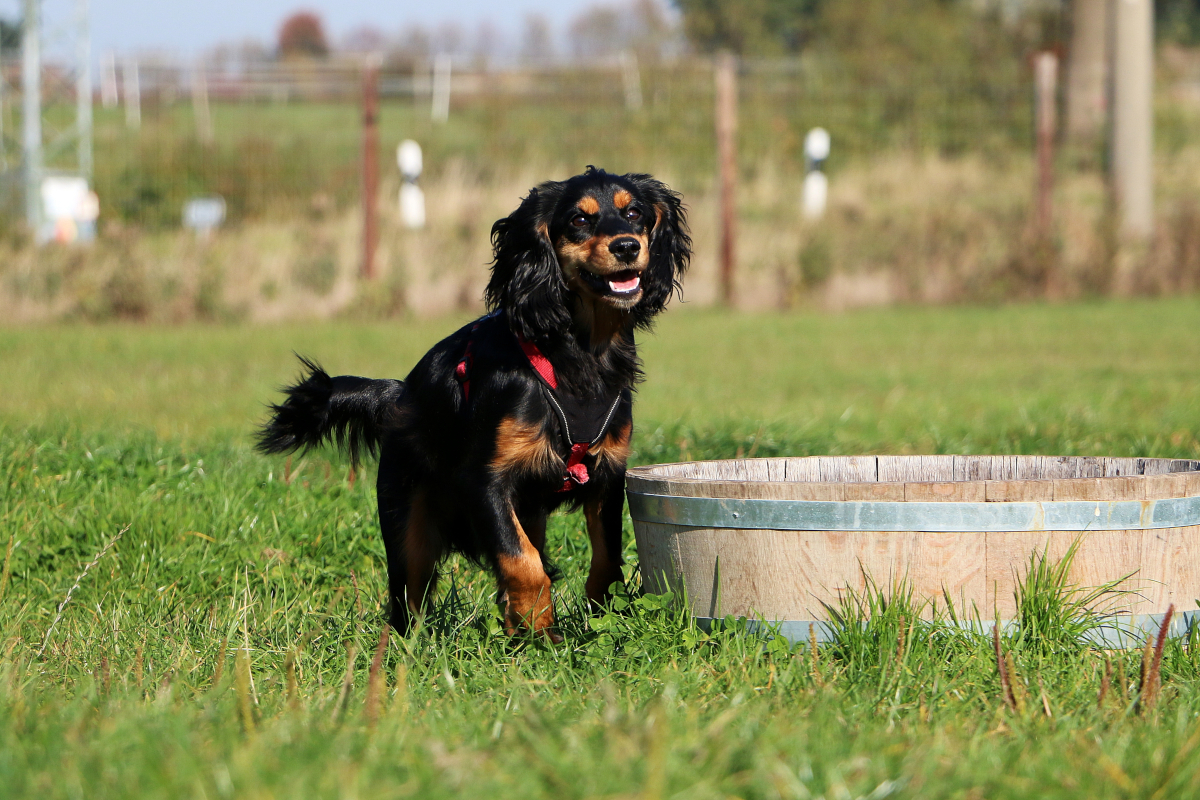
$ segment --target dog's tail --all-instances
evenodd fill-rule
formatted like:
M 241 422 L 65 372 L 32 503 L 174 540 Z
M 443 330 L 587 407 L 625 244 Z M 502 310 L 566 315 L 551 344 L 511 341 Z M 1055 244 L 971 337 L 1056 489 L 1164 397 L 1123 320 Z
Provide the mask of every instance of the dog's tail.
M 396 380 L 376 380 L 352 376 L 331 377 L 316 363 L 303 357 L 298 357 L 308 373 L 303 379 L 284 390 L 287 397 L 281 404 L 271 404 L 272 418 L 259 429 L 257 436 L 257 448 L 263 453 L 284 453 L 318 446 L 326 442 L 334 442 L 348 453 L 353 463 L 357 463 L 362 453 L 375 454 L 384 433 L 396 424 L 404 392 L 404 382 Z

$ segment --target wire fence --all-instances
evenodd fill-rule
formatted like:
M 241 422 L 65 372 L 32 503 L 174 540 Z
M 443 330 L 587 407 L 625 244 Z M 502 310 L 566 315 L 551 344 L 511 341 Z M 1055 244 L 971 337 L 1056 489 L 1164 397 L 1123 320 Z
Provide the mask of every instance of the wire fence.
M 288 214 L 300 193 L 323 193 L 342 204 L 354 202 L 357 192 L 363 63 L 359 60 L 260 64 L 232 71 L 160 60 L 106 59 L 101 69 L 95 124 L 95 184 L 107 216 L 156 227 L 177 221 L 182 200 L 195 193 L 225 194 L 233 218 L 255 218 L 273 209 Z M 628 56 L 589 66 L 485 71 L 454 69 L 441 83 L 432 65 L 403 71 L 381 70 L 382 134 L 386 145 L 414 137 L 425 147 L 432 177 L 451 162 L 484 175 L 533 164 L 546 169 L 576 171 L 588 162 L 618 170 L 670 173 L 690 191 L 709 184 L 714 170 L 713 73 L 711 63 L 699 59 L 647 64 Z M 865 85 L 837 68 L 796 61 L 744 61 L 740 70 L 739 158 L 745 169 L 802 170 L 804 132 L 818 124 L 831 132 L 835 145 L 828 168 L 890 150 L 952 154 L 1029 148 L 1032 136 L 1031 90 L 1028 75 L 946 76 Z M 5 137 L 0 159 L 11 168 L 20 164 L 17 64 L 3 65 L 9 80 L 0 111 Z M 47 93 L 47 115 L 65 117 L 74 108 L 68 85 Z
M 1126 267 L 1112 241 L 1111 203 L 1105 201 L 1105 137 L 1076 144 L 1060 140 L 1055 162 L 1054 236 L 1031 239 L 1034 192 L 1034 91 L 1031 65 L 1009 64 L 982 71 L 871 72 L 826 59 L 744 60 L 738 66 L 738 215 L 742 225 L 738 298 L 747 305 L 793 305 L 818 296 L 831 305 L 1118 291 L 1183 291 L 1200 285 L 1200 217 L 1193 198 L 1200 175 L 1200 61 L 1186 59 L 1161 73 L 1156 99 L 1158 229 L 1149 257 Z M 696 233 L 697 259 L 690 285 L 692 299 L 715 300 L 716 159 L 714 65 L 707 59 L 641 60 L 626 54 L 588 64 L 491 70 L 444 62 L 378 66 L 382 264 L 390 294 L 381 307 L 436 311 L 475 304 L 486 268 L 488 227 L 536 181 L 578 173 L 587 165 L 657 174 L 686 195 Z M 159 59 L 103 58 L 96 82 L 93 185 L 99 197 L 101 239 L 118 237 L 149 274 L 173 270 L 165 261 L 204 258 L 164 245 L 128 245 L 129 237 L 182 236 L 183 208 L 190 198 L 218 195 L 226 207 L 225 240 L 240 238 L 236 257 L 264 274 L 235 279 L 234 256 L 226 252 L 225 282 L 253 285 L 253 295 L 222 301 L 250 316 L 287 316 L 283 303 L 329 314 L 355 303 L 363 174 L 363 59 L 269 62 L 227 68 Z M 405 138 L 421 143 L 429 220 L 423 231 L 404 231 L 393 210 L 401 176 L 389 153 Z M 820 222 L 803 219 L 804 135 L 817 125 L 830 131 L 829 210 Z M 6 61 L 0 106 L 1 162 L 10 178 L 19 173 L 19 65 Z M 46 80 L 45 116 L 66 124 L 76 103 L 69 82 Z M 10 228 L 19 223 L 19 204 L 10 202 L 0 214 Z M 285 246 L 262 231 L 289 230 Z

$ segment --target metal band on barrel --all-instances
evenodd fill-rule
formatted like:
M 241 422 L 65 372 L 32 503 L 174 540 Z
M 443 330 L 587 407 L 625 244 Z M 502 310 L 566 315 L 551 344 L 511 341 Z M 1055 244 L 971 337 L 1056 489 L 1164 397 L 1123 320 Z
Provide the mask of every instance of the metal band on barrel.
M 629 513 L 634 520 L 698 528 L 817 531 L 940 532 L 1095 531 L 1174 528 L 1200 525 L 1200 496 L 1140 501 L 952 502 L 851 502 L 760 499 L 733 499 L 667 496 L 629 491 Z
M 707 632 L 731 622 L 750 633 L 771 636 L 781 636 L 794 644 L 815 640 L 822 645 L 837 640 L 837 628 L 832 622 L 816 620 L 782 620 L 773 622 L 749 618 L 737 618 L 715 619 L 711 617 L 693 617 L 698 626 Z M 1094 645 L 1109 648 L 1122 648 L 1139 647 L 1145 642 L 1147 634 L 1157 633 L 1161 627 L 1165 614 L 1133 615 L 1119 614 L 1111 617 L 1103 624 L 1085 633 L 1083 639 Z M 1200 624 L 1200 611 L 1194 610 L 1174 613 L 1167 636 L 1176 638 L 1188 636 L 1194 625 Z M 994 625 L 993 621 L 981 620 L 977 622 L 959 622 L 957 627 L 980 634 L 990 635 Z M 1000 624 L 1003 632 L 1018 623 L 1004 619 Z

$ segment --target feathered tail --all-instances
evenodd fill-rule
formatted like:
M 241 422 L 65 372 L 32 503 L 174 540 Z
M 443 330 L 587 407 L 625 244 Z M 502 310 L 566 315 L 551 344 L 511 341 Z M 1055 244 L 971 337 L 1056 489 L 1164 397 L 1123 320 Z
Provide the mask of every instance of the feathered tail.
M 318 446 L 326 442 L 333 442 L 348 453 L 355 464 L 363 453 L 375 454 L 384 433 L 396 424 L 404 392 L 403 381 L 386 379 L 376 380 L 353 376 L 330 377 L 317 363 L 299 356 L 308 374 L 301 381 L 283 390 L 287 396 L 283 403 L 271 405 L 272 417 L 257 433 L 257 448 L 263 453 L 283 453 Z

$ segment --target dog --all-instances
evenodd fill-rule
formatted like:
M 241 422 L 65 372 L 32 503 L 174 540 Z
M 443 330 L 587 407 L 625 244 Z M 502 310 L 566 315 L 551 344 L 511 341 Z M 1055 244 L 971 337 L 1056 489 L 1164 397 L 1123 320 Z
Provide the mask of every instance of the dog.
M 307 374 L 291 387 L 258 433 L 258 448 L 265 453 L 286 453 L 335 441 L 356 461 L 364 454 L 378 454 L 377 500 L 388 565 L 391 626 L 402 634 L 431 607 L 441 559 L 455 551 L 494 571 L 506 633 L 528 631 L 558 641 L 550 592 L 553 570 L 545 556 L 546 517 L 560 506 L 583 509 L 592 551 L 585 592 L 592 608 L 602 607 L 610 598 L 611 585 L 623 582 L 622 529 L 625 472 L 632 431 L 632 391 L 642 377 L 634 332 L 647 329 L 678 290 L 692 253 L 682 196 L 647 174 L 612 174 L 590 166 L 582 175 L 533 187 L 514 212 L 491 227 L 494 260 L 484 297 L 490 314 L 465 326 L 434 346 L 402 381 L 329 375 L 314 362 L 301 358 Z

